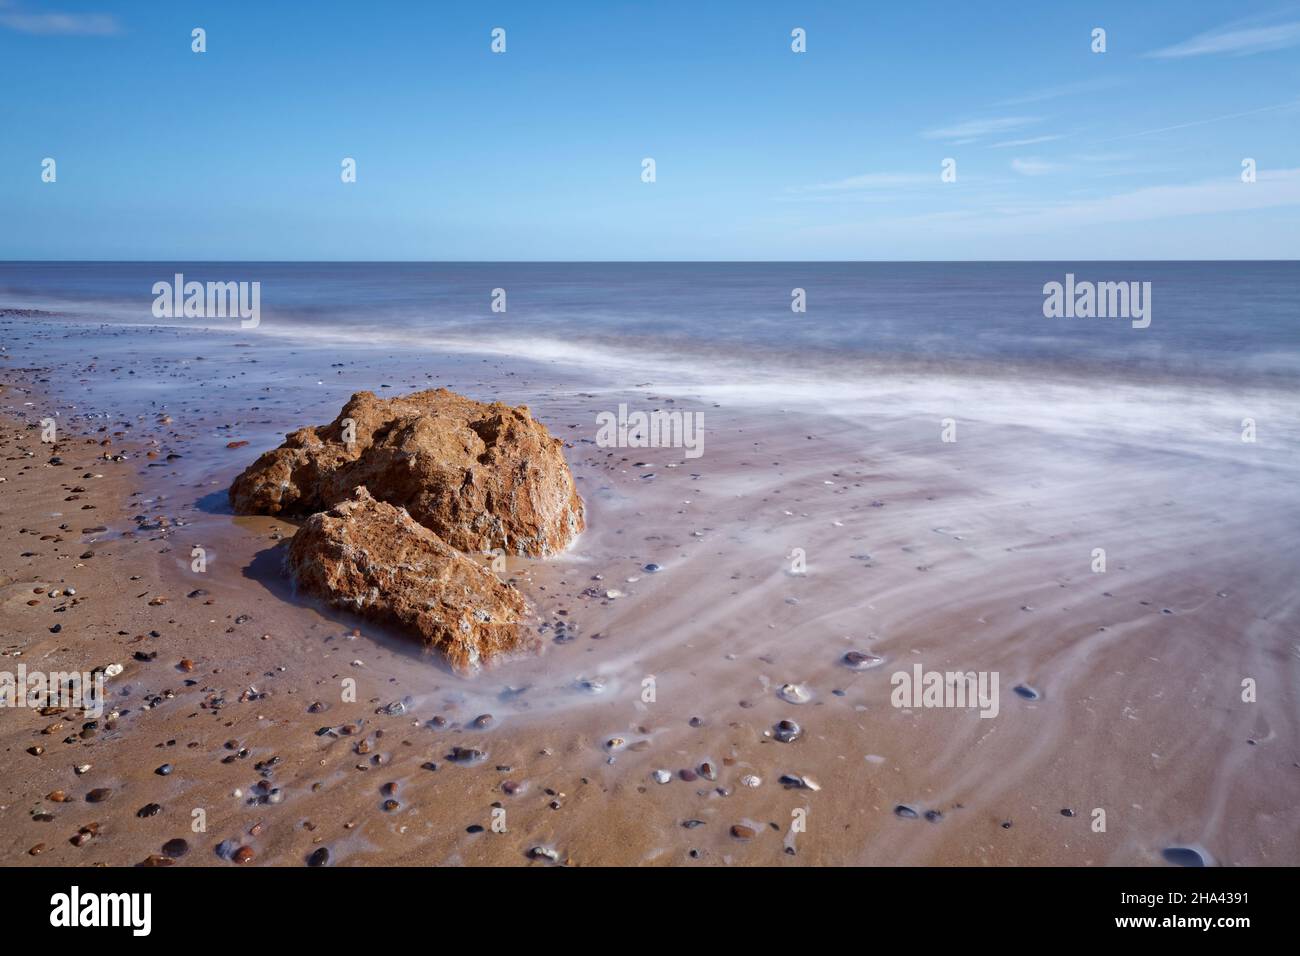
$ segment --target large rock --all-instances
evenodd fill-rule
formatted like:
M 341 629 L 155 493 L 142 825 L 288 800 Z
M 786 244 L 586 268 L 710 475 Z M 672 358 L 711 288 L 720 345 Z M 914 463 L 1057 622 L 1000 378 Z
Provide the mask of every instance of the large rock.
M 584 527 L 583 508 L 561 446 L 524 406 L 513 408 L 501 403 L 483 404 L 439 388 L 383 401 L 370 392 L 356 393 L 331 425 L 294 431 L 279 449 L 265 453 L 236 479 L 229 492 L 236 513 L 303 516 L 332 507 L 349 496 L 353 488 L 364 485 L 375 498 L 405 508 L 416 521 L 437 533 L 448 545 L 467 552 L 500 549 L 515 555 L 543 556 L 562 550 Z M 352 421 L 353 441 L 345 444 L 347 420 Z
M 365 488 L 356 488 L 353 497 L 310 517 L 291 540 L 285 565 L 299 589 L 325 598 L 330 604 L 417 635 L 426 646 L 439 651 L 456 671 L 467 674 L 504 656 L 537 649 L 541 641 L 528 628 L 519 626 L 527 608 L 520 592 L 451 547 L 401 509 L 374 499 Z

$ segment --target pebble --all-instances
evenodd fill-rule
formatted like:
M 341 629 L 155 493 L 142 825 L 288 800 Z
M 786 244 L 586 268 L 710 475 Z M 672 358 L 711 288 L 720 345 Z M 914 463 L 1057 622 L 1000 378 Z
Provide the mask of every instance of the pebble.
M 666 784 L 670 782 L 673 776 L 668 771 L 661 769 L 656 769 L 652 775 L 653 779 L 659 784 Z
M 864 670 L 876 667 L 883 663 L 883 658 L 864 652 L 854 650 L 844 654 L 842 661 L 846 666 L 856 670 Z
M 558 862 L 559 858 L 559 854 L 554 849 L 543 846 L 533 846 L 528 851 L 528 855 L 531 859 L 540 860 L 544 860 L 553 863 Z
M 912 808 L 905 805 L 899 805 L 894 808 L 894 813 L 901 818 L 908 819 L 916 819 L 918 816 L 917 812 Z
M 328 849 L 324 847 L 320 847 L 313 852 L 308 859 L 308 866 L 313 867 L 319 867 L 327 865 L 330 858 L 330 854 Z
M 787 719 L 783 719 L 774 726 L 774 734 L 777 740 L 784 743 L 793 742 L 799 738 L 802 733 L 801 727 L 794 721 Z
M 752 774 L 747 774 L 742 777 L 740 782 L 744 786 L 751 788 L 756 788 L 760 786 L 762 781 L 759 776 Z
M 190 848 L 186 840 L 179 838 L 175 838 L 164 843 L 161 849 L 165 856 L 175 859 L 182 857 L 188 853 Z
M 796 704 L 802 704 L 807 702 L 811 699 L 811 695 L 805 688 L 800 685 L 791 683 L 786 683 L 780 689 L 777 696 L 789 703 Z
M 733 837 L 740 840 L 749 840 L 753 838 L 757 835 L 756 830 L 746 825 L 740 824 L 731 825 L 730 832 Z
M 1204 867 L 1210 865 L 1211 861 L 1207 859 L 1208 855 L 1196 848 L 1184 846 L 1174 846 L 1163 849 L 1162 855 L 1166 862 L 1183 867 Z
M 154 770 L 155 774 L 162 776 L 167 776 L 171 774 L 173 768 L 170 764 L 164 763 Z
M 88 792 L 86 796 L 87 801 L 93 803 L 103 802 L 111 797 L 112 793 L 111 788 L 96 788 Z
M 1023 684 L 1016 684 L 1013 689 L 1018 696 L 1031 701 L 1035 701 L 1039 700 L 1041 696 L 1039 692 L 1031 686 Z
M 255 854 L 252 848 L 248 846 L 242 846 L 235 851 L 231 858 L 234 863 L 242 865 L 254 861 Z
M 662 570 L 662 566 L 655 563 L 651 563 L 644 565 L 643 570 L 647 573 L 656 573 Z
M 793 774 L 782 774 L 778 782 L 788 789 L 805 789 L 816 792 L 821 789 L 820 785 L 810 777 Z
M 139 809 L 136 815 L 140 818 L 148 818 L 156 815 L 162 810 L 162 806 L 156 803 L 149 803 Z

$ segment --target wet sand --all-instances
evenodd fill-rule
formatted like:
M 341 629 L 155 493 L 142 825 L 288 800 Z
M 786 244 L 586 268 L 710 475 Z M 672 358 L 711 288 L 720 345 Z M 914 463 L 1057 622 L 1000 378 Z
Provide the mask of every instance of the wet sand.
M 1285 537 L 1300 516 L 1290 460 L 1252 446 L 1170 423 L 1160 441 L 1160 413 L 1095 432 L 1074 426 L 1057 382 L 1017 384 L 1024 416 L 989 414 L 982 383 L 935 382 L 933 409 L 889 400 L 853 412 L 735 402 L 729 389 L 681 387 L 672 380 L 605 384 L 554 363 L 306 348 L 195 331 L 52 326 L 7 318 L 0 372 L 0 668 L 80 669 L 122 663 L 108 687 L 117 716 L 84 737 L 78 715 L 0 710 L 0 864 L 136 865 L 179 837 L 190 845 L 175 865 L 229 865 L 236 847 L 250 847 L 253 864 L 302 865 L 323 846 L 331 864 L 552 864 L 529 851 L 545 846 L 570 865 L 661 864 L 1160 864 L 1168 846 L 1197 846 L 1222 865 L 1300 863 L 1300 652 L 1296 550 Z M 547 642 L 546 652 L 465 680 L 396 635 L 293 596 L 279 569 L 290 521 L 231 516 L 224 494 L 232 477 L 294 427 L 330 421 L 352 391 L 397 394 L 438 384 L 478 399 L 528 404 L 565 448 L 588 511 L 588 531 L 560 558 L 507 562 Z M 623 403 L 705 412 L 706 451 L 597 448 L 595 414 Z M 890 674 L 918 663 L 928 670 L 997 671 L 1000 713 L 891 706 Z M 1222 395 L 1191 391 L 1165 400 L 1194 422 L 1217 415 Z M 855 671 L 842 660 L 853 649 L 884 658 L 880 666 Z M 939 441 L 944 409 L 959 410 L 958 442 Z M 771 733 L 780 719 L 797 720 L 803 734 L 786 744 Z M 58 417 L 58 447 L 41 443 L 38 421 Z M 455 746 L 487 752 L 472 766 L 447 759 Z M 777 692 L 793 681 L 812 699 L 789 704 Z M 814 779 L 818 790 L 783 787 L 783 773 Z M 1258 701 L 1241 701 L 1242 679 L 1258 681 Z M 206 551 L 207 571 L 190 570 L 193 546 Z M 1107 571 L 1091 571 L 1095 547 L 1107 549 Z M 792 572 L 793 549 L 805 552 L 807 573 Z M 98 832 L 78 847 L 70 841 L 91 822 Z M 340 695 L 347 678 L 358 684 L 355 704 Z M 194 810 L 205 811 L 206 831 L 191 831 Z

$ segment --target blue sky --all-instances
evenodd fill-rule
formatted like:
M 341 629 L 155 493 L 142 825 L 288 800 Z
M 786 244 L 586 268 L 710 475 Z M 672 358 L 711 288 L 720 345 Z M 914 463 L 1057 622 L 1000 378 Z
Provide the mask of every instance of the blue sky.
M 1240 2 L 1000 3 L 619 3 L 218 3 L 0 0 L 0 259 L 917 259 L 1292 258 L 1300 256 L 1300 4 Z M 357 183 L 340 182 L 342 158 L 357 159 Z M 506 29 L 507 53 L 490 52 L 492 28 Z M 192 28 L 207 30 L 207 53 L 191 52 Z M 807 30 L 807 53 L 792 53 L 790 32 Z M 655 158 L 657 182 L 641 182 L 642 158 Z M 57 161 L 57 182 L 40 181 L 45 156 Z M 1257 182 L 1240 181 L 1244 158 L 1257 161 Z M 1095 27 L 1106 29 L 1106 53 L 1090 51 Z M 945 158 L 956 159 L 957 182 L 940 181 Z

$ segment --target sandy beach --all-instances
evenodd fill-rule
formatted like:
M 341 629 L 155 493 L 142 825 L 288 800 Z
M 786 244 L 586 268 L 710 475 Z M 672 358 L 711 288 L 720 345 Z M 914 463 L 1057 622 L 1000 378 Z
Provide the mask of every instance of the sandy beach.
M 45 864 L 304 865 L 323 847 L 330 864 L 1166 865 L 1185 847 L 1220 865 L 1295 864 L 1300 844 L 1296 553 L 1275 540 L 1300 517 L 1290 464 L 1237 444 L 1230 413 L 1243 398 L 1199 387 L 1112 389 L 1102 400 L 1128 413 L 1072 420 L 1069 381 L 1016 381 L 1017 417 L 998 418 L 997 381 L 950 376 L 925 384 L 932 409 L 904 401 L 908 379 L 875 382 L 876 396 L 852 415 L 754 403 L 726 383 L 597 382 L 560 363 L 471 355 L 346 351 L 222 332 L 78 325 L 5 316 L 0 401 L 0 667 L 86 670 L 118 662 L 103 719 L 17 708 L 3 713 L 0 863 Z M 510 558 L 504 573 L 525 595 L 545 652 L 463 678 L 401 636 L 294 593 L 281 568 L 293 521 L 232 515 L 225 492 L 234 476 L 296 427 L 330 421 L 354 391 L 393 395 L 436 386 L 528 407 L 563 443 L 587 513 L 587 531 L 557 558 Z M 595 443 L 597 414 L 619 405 L 703 411 L 708 443 L 698 459 L 671 448 L 604 448 Z M 891 674 L 924 669 L 998 674 L 998 712 L 893 705 Z M 980 408 L 960 421 L 957 442 L 941 441 L 943 410 Z M 1167 410 L 1176 406 L 1186 425 L 1151 439 Z M 457 745 L 487 754 L 469 766 L 447 758 Z M 42 443 L 40 420 L 57 419 L 58 442 Z M 798 724 L 796 740 L 777 740 L 781 720 Z M 1245 678 L 1258 682 L 1257 701 L 1242 701 Z M 191 570 L 193 547 L 207 554 L 203 573 Z M 355 703 L 340 697 L 347 678 L 359 688 Z

